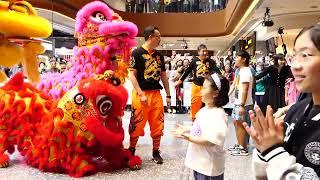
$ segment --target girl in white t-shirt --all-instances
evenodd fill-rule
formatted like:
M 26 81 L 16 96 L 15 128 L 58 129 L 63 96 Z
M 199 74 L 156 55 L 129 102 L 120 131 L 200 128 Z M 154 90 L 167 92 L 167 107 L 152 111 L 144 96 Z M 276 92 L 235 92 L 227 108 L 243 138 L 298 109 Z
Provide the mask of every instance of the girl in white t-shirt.
M 177 129 L 174 131 L 174 135 L 179 138 L 182 138 L 190 142 L 188 148 L 185 160 L 185 165 L 194 171 L 194 178 L 197 180 L 203 179 L 207 180 L 220 180 L 224 179 L 225 154 L 223 147 L 227 131 L 227 119 L 223 108 L 221 108 L 229 102 L 228 94 L 229 88 L 229 83 L 227 79 L 217 74 L 214 74 L 206 77 L 201 91 L 202 99 L 205 105 L 196 115 L 196 119 L 191 127 L 187 127 L 179 125 Z

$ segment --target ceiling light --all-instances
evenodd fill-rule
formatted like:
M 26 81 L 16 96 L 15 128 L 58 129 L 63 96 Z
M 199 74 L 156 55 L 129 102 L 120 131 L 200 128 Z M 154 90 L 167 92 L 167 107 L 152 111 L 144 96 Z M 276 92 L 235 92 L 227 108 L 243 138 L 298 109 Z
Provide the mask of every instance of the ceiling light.
M 248 8 L 245 13 L 237 24 L 235 28 L 233 30 L 231 34 L 235 34 L 235 32 L 237 32 L 243 24 L 244 22 L 253 11 L 256 8 L 257 4 L 261 1 L 259 0 L 253 0 L 253 1 Z

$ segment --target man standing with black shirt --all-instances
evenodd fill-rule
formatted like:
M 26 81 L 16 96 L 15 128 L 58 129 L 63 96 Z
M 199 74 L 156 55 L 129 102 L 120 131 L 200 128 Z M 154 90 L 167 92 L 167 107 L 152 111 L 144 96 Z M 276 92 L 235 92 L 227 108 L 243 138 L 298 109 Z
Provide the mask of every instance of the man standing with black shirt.
M 208 75 L 215 73 L 219 73 L 220 75 L 220 72 L 213 72 L 217 70 L 213 61 L 208 58 L 208 51 L 206 45 L 202 44 L 201 43 L 198 47 L 198 57 L 194 57 L 188 68 L 185 71 L 178 81 L 176 81 L 175 86 L 176 87 L 183 83 L 183 82 L 190 73 L 193 72 L 193 81 L 191 95 L 191 111 L 190 113 L 192 121 L 194 121 L 196 113 L 201 109 L 202 105 L 202 99 L 200 91 L 201 91 L 205 77 Z
M 129 71 L 129 80 L 132 82 L 134 89 L 132 93 L 132 115 L 130 121 L 129 133 L 130 135 L 130 145 L 129 149 L 134 155 L 136 146 L 139 136 L 144 136 L 144 128 L 147 120 L 149 124 L 153 141 L 153 160 L 158 164 L 162 164 L 163 160 L 159 152 L 161 136 L 163 135 L 164 123 L 164 110 L 163 101 L 160 92 L 162 88 L 159 82 L 161 79 L 167 95 L 166 100 L 168 108 L 170 108 L 171 96 L 170 97 L 169 85 L 165 67 L 164 58 L 155 48 L 160 44 L 161 36 L 158 28 L 149 25 L 144 31 L 145 44 L 133 51 Z

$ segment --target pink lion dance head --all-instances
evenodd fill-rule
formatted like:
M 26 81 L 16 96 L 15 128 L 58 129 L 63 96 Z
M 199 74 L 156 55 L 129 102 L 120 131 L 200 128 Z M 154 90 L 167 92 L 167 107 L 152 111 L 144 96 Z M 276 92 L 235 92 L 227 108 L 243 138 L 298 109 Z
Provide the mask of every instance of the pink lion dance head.
M 108 7 L 105 3 L 98 1 L 94 1 L 84 6 L 77 14 L 75 28 L 75 35 L 78 39 L 78 46 L 74 48 L 74 52 L 72 60 L 72 68 L 64 73 L 48 73 L 42 76 L 40 84 L 38 85 L 38 89 L 42 89 L 54 98 L 60 98 L 66 92 L 74 86 L 81 80 L 90 77 L 96 74 L 101 74 L 108 70 L 113 70 L 120 77 L 126 76 L 126 72 L 119 72 L 127 69 L 122 67 L 128 63 L 130 55 L 130 49 L 136 45 L 135 38 L 138 32 L 138 29 L 136 25 L 127 21 L 123 21 L 121 17 Z
M 122 19 L 119 15 L 115 13 L 105 4 L 99 1 L 95 1 L 86 5 L 77 13 L 76 22 L 75 28 L 76 34 L 79 40 L 79 47 L 88 46 L 100 45 L 101 46 L 107 46 L 106 49 L 108 52 L 108 54 L 122 54 L 124 49 L 123 48 L 136 46 L 135 38 L 138 32 L 136 25 L 130 22 L 124 21 Z

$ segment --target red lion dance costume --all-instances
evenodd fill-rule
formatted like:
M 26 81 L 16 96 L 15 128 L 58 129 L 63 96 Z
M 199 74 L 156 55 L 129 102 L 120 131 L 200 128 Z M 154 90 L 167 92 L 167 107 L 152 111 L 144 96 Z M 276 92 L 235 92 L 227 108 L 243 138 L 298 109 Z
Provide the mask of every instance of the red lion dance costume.
M 137 33 L 137 27 L 132 23 L 124 21 L 102 2 L 92 2 L 85 6 L 77 15 L 76 33 L 79 39 L 79 47 L 76 47 L 73 62 L 73 66 L 69 71 L 62 74 L 55 74 L 49 73 L 43 76 L 37 90 L 31 83 L 24 83 L 22 74 L 17 74 L 0 89 L 0 167 L 9 167 L 9 157 L 6 152 L 13 153 L 16 145 L 21 154 L 25 157 L 27 164 L 45 171 L 65 173 L 75 177 L 79 177 L 96 172 L 101 162 L 107 162 L 103 168 L 105 170 L 116 169 L 127 167 L 134 169 L 139 169 L 142 162 L 140 158 L 132 155 L 129 151 L 124 149 L 122 144 L 124 136 L 121 119 L 127 100 L 128 95 L 121 83 L 126 75 L 130 48 L 136 43 L 134 39 Z
M 123 149 L 124 131 L 122 127 L 121 117 L 126 104 L 128 95 L 125 88 L 120 84 L 120 80 L 114 77 L 111 71 L 92 79 L 81 80 L 78 85 L 65 94 L 59 102 L 55 102 L 51 97 L 37 90 L 30 83 L 24 83 L 22 74 L 17 74 L 7 83 L 0 90 L 0 167 L 7 167 L 9 164 L 9 158 L 5 151 L 13 154 L 16 144 L 21 154 L 25 157 L 27 164 L 45 171 L 64 173 L 68 173 L 72 176 L 78 177 L 95 172 L 97 168 L 95 158 L 102 158 L 108 162 L 106 169 L 117 169 L 125 167 L 129 167 L 132 169 L 139 169 L 142 163 L 140 158 L 136 156 L 132 156 L 128 150 Z

